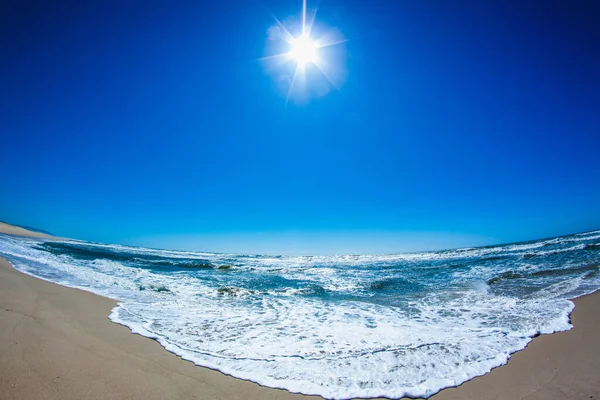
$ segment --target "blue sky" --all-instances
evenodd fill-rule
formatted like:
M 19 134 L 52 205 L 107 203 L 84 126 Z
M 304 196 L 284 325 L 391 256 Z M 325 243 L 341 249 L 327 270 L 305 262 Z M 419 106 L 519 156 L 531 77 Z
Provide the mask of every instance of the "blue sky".
M 315 35 L 335 30 L 348 42 L 326 49 L 336 70 L 336 87 L 325 85 L 314 68 L 307 78 L 306 95 L 287 99 L 280 85 L 288 67 L 274 68 L 257 59 L 267 55 L 273 16 L 287 22 L 300 13 L 300 1 L 239 1 L 220 2 L 114 1 L 90 2 L 3 2 L 0 8 L 0 53 L 0 146 L 2 153 L 0 219 L 86 240 L 186 249 L 260 253 L 374 253 L 466 246 L 531 239 L 600 228 L 600 28 L 600 5 L 594 1 L 385 1 L 377 2 L 326 0 L 308 3 L 308 10 L 318 7 Z

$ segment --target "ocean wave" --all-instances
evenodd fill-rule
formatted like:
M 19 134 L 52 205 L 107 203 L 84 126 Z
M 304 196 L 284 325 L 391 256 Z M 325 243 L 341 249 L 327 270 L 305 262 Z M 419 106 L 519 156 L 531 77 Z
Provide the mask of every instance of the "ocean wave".
M 506 362 L 512 353 L 525 347 L 535 335 L 570 329 L 569 316 L 574 304 L 568 299 L 598 290 L 600 286 L 599 231 L 584 234 L 499 246 L 397 255 L 311 256 L 298 257 L 243 255 L 167 251 L 73 241 L 45 241 L 0 235 L 0 253 L 21 271 L 60 284 L 83 289 L 120 300 L 109 319 L 127 326 L 134 332 L 156 339 L 167 349 L 195 363 L 268 386 L 332 398 L 365 397 L 427 397 L 445 387 L 454 386 Z
M 154 255 L 143 252 L 130 251 L 126 252 L 116 250 L 113 246 L 89 246 L 81 243 L 65 242 L 44 242 L 36 247 L 55 255 L 64 256 L 78 260 L 108 260 L 139 265 L 146 267 L 167 267 L 171 268 L 175 267 L 186 268 L 218 268 L 216 265 L 205 259 L 176 257 L 178 258 L 171 258 L 161 255 Z M 224 267 L 222 265 L 220 269 L 225 269 L 230 266 Z

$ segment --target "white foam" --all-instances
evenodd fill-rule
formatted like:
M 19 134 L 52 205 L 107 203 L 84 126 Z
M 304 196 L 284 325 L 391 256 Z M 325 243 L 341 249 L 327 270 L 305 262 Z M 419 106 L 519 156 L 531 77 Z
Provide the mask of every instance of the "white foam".
M 390 308 L 350 302 L 333 306 L 307 301 L 281 301 L 263 306 L 259 302 L 247 307 L 201 299 L 201 306 L 186 304 L 186 313 L 180 313 L 180 305 L 163 305 L 160 312 L 150 316 L 143 304 L 120 305 L 110 317 L 114 321 L 129 326 L 133 331 L 156 339 L 168 349 L 189 360 L 240 378 L 252 380 L 264 385 L 307 394 L 318 394 L 328 398 L 367 397 L 384 396 L 393 397 L 430 395 L 445 387 L 460 383 L 506 362 L 510 353 L 524 348 L 537 332 L 547 333 L 571 328 L 565 318 L 573 307 L 569 301 L 559 301 L 550 308 L 544 303 L 518 303 L 511 299 L 503 299 L 505 308 L 512 308 L 518 316 L 498 314 L 498 299 L 483 300 L 480 293 L 473 292 L 469 301 L 445 301 L 446 307 L 441 309 L 436 298 L 418 305 L 419 312 L 414 315 L 397 312 Z M 522 315 L 539 315 L 537 319 L 522 321 Z
M 200 279 L 192 275 L 160 273 L 104 259 L 82 261 L 36 249 L 37 240 L 11 238 L 0 234 L 0 254 L 8 257 L 18 270 L 58 283 L 87 290 L 121 300 L 110 316 L 110 320 L 127 326 L 134 332 L 157 340 L 167 349 L 197 364 L 264 385 L 306 394 L 317 394 L 328 398 L 430 396 L 445 387 L 457 385 L 507 362 L 511 353 L 524 348 L 534 335 L 570 329 L 569 314 L 574 306 L 566 297 L 596 290 L 600 285 L 599 278 L 588 279 L 584 273 L 549 283 L 529 295 L 518 298 L 497 293 L 485 281 L 505 272 L 532 272 L 543 267 L 519 256 L 533 250 L 542 257 L 582 250 L 583 245 L 577 244 L 560 249 L 542 250 L 549 241 L 489 248 L 405 255 L 377 256 L 246 258 L 230 272 L 215 271 L 207 279 Z M 428 288 L 412 295 L 411 300 L 402 307 L 355 299 L 328 301 L 318 297 L 304 296 L 306 289 L 301 287 L 255 290 L 243 287 L 249 280 L 271 275 L 317 285 L 334 294 L 360 295 L 373 280 L 401 280 Z M 499 263 L 493 268 L 476 264 L 467 269 L 450 270 L 445 281 L 417 279 L 422 271 L 408 268 L 388 269 L 387 265 L 398 262 L 445 261 L 435 265 L 440 269 L 454 260 L 508 254 L 519 260 L 517 265 Z M 205 253 L 171 252 L 94 244 L 99 249 L 167 257 L 208 259 L 212 262 L 229 262 L 233 256 Z M 557 245 L 589 239 L 589 235 L 550 244 Z M 218 288 L 235 287 L 230 296 Z

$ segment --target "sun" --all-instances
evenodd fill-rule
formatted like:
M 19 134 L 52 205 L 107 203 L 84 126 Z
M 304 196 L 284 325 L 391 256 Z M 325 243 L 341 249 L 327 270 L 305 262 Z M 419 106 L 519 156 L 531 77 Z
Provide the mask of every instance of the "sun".
M 289 54 L 296 61 L 298 68 L 305 68 L 307 64 L 317 63 L 317 45 L 308 35 L 304 34 L 299 37 L 291 40 L 291 49 Z
M 338 30 L 332 28 L 325 31 L 320 27 L 314 28 L 317 9 L 307 15 L 307 0 L 302 0 L 302 7 L 301 18 L 291 18 L 284 24 L 272 14 L 276 24 L 268 29 L 269 42 L 276 51 L 259 59 L 269 63 L 268 70 L 277 71 L 271 67 L 284 68 L 285 73 L 276 72 L 278 79 L 287 89 L 286 103 L 294 92 L 299 96 L 308 93 L 308 79 L 312 79 L 314 83 L 312 87 L 320 93 L 327 93 L 330 87 L 338 89 L 342 79 L 343 68 L 338 65 L 343 49 L 334 50 L 330 47 L 341 45 L 347 41 Z M 285 70 L 287 63 L 292 64 L 290 69 Z M 322 77 L 328 82 L 323 82 Z

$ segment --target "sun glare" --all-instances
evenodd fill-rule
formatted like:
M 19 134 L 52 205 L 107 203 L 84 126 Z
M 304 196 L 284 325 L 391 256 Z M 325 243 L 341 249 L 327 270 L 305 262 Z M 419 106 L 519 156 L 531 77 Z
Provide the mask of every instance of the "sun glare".
M 291 43 L 291 47 L 290 54 L 296 62 L 298 67 L 303 68 L 308 64 L 316 62 L 317 55 L 316 53 L 317 47 L 314 41 L 310 39 L 307 35 L 302 35 L 298 38 L 294 39 Z
M 281 67 L 288 63 L 294 64 L 289 72 L 278 73 L 278 82 L 284 82 L 287 89 L 286 103 L 294 91 L 299 97 L 301 92 L 307 93 L 307 77 L 310 76 L 314 83 L 313 87 L 320 93 L 327 93 L 330 87 L 339 88 L 335 81 L 341 81 L 341 67 L 335 65 L 332 61 L 332 54 L 336 52 L 329 47 L 340 45 L 346 41 L 337 30 L 331 29 L 325 32 L 313 29 L 316 16 L 316 9 L 307 16 L 307 9 L 306 0 L 302 0 L 302 8 L 301 19 L 291 19 L 283 23 L 273 16 L 276 23 L 268 31 L 269 42 L 276 45 L 277 52 L 261 58 L 261 60 L 270 62 L 271 66 Z M 326 81 L 324 85 L 320 80 L 317 70 Z

